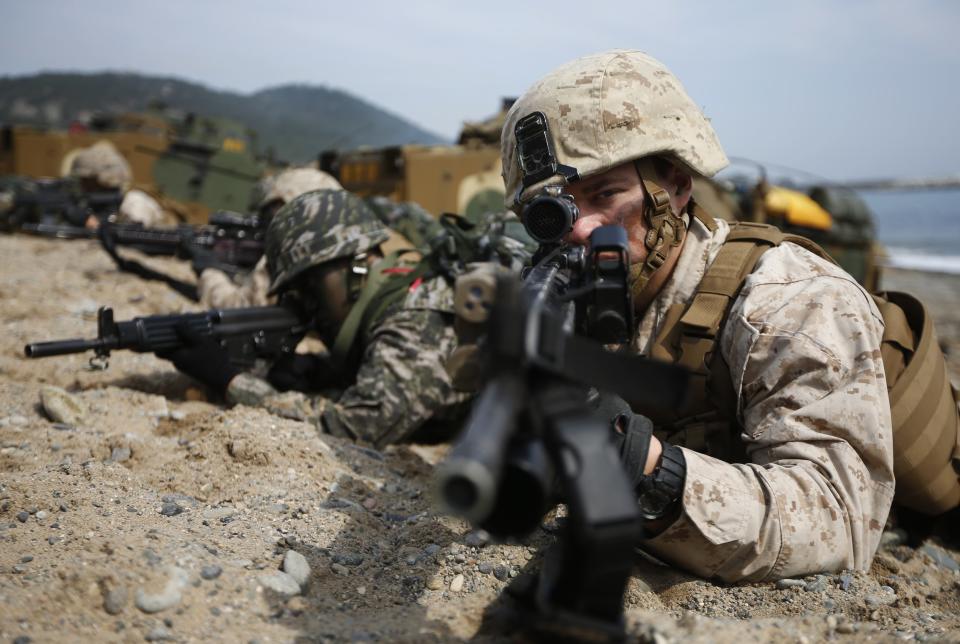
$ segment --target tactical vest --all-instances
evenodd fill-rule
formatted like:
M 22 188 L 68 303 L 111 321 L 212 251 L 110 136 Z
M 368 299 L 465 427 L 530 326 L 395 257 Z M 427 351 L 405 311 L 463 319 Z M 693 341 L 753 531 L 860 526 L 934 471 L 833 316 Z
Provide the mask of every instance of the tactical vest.
M 831 258 L 813 242 L 768 225 L 744 222 L 732 223 L 730 233 L 689 303 L 672 305 L 651 348 L 651 357 L 686 366 L 693 374 L 687 405 L 671 414 L 653 418 L 659 438 L 731 462 L 747 462 L 737 414 L 737 400 L 728 365 L 716 347 L 732 305 L 763 253 L 784 242 L 792 242 L 832 262 Z M 895 502 L 928 515 L 937 515 L 960 505 L 960 410 L 957 392 L 950 383 L 945 361 L 938 344 L 930 316 L 920 302 L 906 293 L 891 292 L 872 294 L 885 323 L 881 351 L 890 403 L 893 429 L 894 473 L 896 481 Z M 693 214 L 713 232 L 717 222 L 697 209 Z
M 385 256 L 370 268 L 360 294 L 342 325 L 331 349 L 333 360 L 344 369 L 349 371 L 359 358 L 358 354 L 372 331 L 380 323 L 392 306 L 402 301 L 417 282 L 442 276 L 452 286 L 455 278 L 465 270 L 467 263 L 494 261 L 503 265 L 523 265 L 535 247 L 517 222 L 494 215 L 478 224 L 452 214 L 443 214 L 428 227 L 419 220 L 414 224 L 422 234 L 419 245 L 394 234 L 379 247 Z

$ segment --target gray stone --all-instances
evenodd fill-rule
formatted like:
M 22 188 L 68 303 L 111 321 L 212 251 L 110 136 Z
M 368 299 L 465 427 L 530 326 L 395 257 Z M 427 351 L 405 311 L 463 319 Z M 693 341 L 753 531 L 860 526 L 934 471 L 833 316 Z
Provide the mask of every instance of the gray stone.
M 336 574 L 344 576 L 349 574 L 349 570 L 343 565 L 339 563 L 333 563 L 330 567 L 332 571 Z
M 35 515 L 36 519 L 41 520 L 41 521 L 47 518 L 48 517 L 48 513 L 43 510 L 39 510 Z
M 490 534 L 483 530 L 476 530 L 471 532 L 466 536 L 465 541 L 466 545 L 472 547 L 482 547 L 490 541 Z
M 437 554 L 442 548 L 437 544 L 430 544 L 424 548 L 424 554 L 428 556 L 433 556 Z
M 775 587 L 778 589 L 783 590 L 798 587 L 805 587 L 807 583 L 803 580 L 799 579 L 781 579 L 776 582 Z
M 881 586 L 880 591 L 881 592 L 869 594 L 865 599 L 866 606 L 871 609 L 894 604 L 897 600 L 897 596 L 893 588 L 886 586 Z
M 126 461 L 130 459 L 132 453 L 130 447 L 114 447 L 111 454 L 109 461 L 112 462 L 122 462 Z
M 25 511 L 20 511 L 16 516 L 17 520 L 21 522 L 22 523 L 24 523 L 29 519 L 30 515 L 29 513 Z
M 200 573 L 202 578 L 206 580 L 212 580 L 218 578 L 222 573 L 222 568 L 217 565 L 207 565 L 202 568 Z
M 889 531 L 884 531 L 881 536 L 880 543 L 880 548 L 892 548 L 900 545 L 906 542 L 908 537 L 906 531 L 900 528 L 896 528 Z
M 25 426 L 29 422 L 27 418 L 21 415 L 14 415 L 4 419 L 6 422 L 5 424 L 10 426 L 19 427 Z
M 261 575 L 258 579 L 259 583 L 266 588 L 283 596 L 287 597 L 296 595 L 300 593 L 300 587 L 294 578 L 284 572 L 278 571 L 269 574 Z
M 213 508 L 203 511 L 202 515 L 205 520 L 212 521 L 216 521 L 230 518 L 237 514 L 237 509 L 230 507 L 216 507 L 218 508 Z
M 364 555 L 357 553 L 333 553 L 332 558 L 333 562 L 339 564 L 347 566 L 359 566 L 364 561 Z
M 63 389 L 58 387 L 48 385 L 41 388 L 40 395 L 42 408 L 48 417 L 54 422 L 75 425 L 85 424 L 87 412 L 85 406 L 80 400 Z
M 174 502 L 164 502 L 160 511 L 160 514 L 164 516 L 175 516 L 180 514 L 184 512 L 184 508 Z
M 283 571 L 292 577 L 301 588 L 304 588 L 310 576 L 311 570 L 306 558 L 301 554 L 293 550 L 288 550 L 285 554 L 283 562 Z
M 838 576 L 839 588 L 844 591 L 848 591 L 850 588 L 853 581 L 853 576 L 849 574 L 842 574 Z
M 478 564 L 478 571 L 483 574 L 490 574 L 493 572 L 494 566 L 491 562 L 487 561 L 483 561 Z
M 157 641 L 172 641 L 176 639 L 174 635 L 169 632 L 164 626 L 157 626 L 149 631 L 145 637 L 145 640 L 150 642 Z
M 170 567 L 168 579 L 163 589 L 157 593 L 151 593 L 141 588 L 136 591 L 134 603 L 142 611 L 148 613 L 157 613 L 176 606 L 182 599 L 181 589 L 187 584 L 187 575 L 184 570 L 176 567 Z
M 929 556 L 940 566 L 948 570 L 955 572 L 960 571 L 960 565 L 948 554 L 940 549 L 926 543 L 920 550 Z
M 105 594 L 103 606 L 105 611 L 111 615 L 119 615 L 124 609 L 128 600 L 128 593 L 125 587 L 114 587 Z
M 803 588 L 807 592 L 823 592 L 827 589 L 828 579 L 825 575 L 817 575 L 815 579 L 806 583 Z
M 502 564 L 494 567 L 493 573 L 496 578 L 501 581 L 505 581 L 510 578 L 510 571 L 509 566 L 503 565 Z
M 34 558 L 32 555 L 25 555 L 21 557 L 21 563 L 27 563 L 31 562 Z

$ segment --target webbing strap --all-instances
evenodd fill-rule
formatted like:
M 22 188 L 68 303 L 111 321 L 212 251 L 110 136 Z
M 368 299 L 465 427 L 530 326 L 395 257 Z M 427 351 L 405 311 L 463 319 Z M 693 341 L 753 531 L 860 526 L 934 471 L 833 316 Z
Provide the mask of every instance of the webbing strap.
M 732 225 L 729 236 L 706 273 L 688 308 L 680 319 L 681 331 L 679 363 L 705 375 L 708 369 L 707 363 L 714 347 L 719 330 L 744 282 L 745 278 L 754 268 L 763 252 L 780 242 L 782 235 L 775 227 L 755 224 Z
M 330 349 L 331 356 L 335 364 L 342 367 L 346 362 L 360 330 L 369 306 L 373 303 L 380 291 L 382 286 L 392 279 L 405 280 L 409 278 L 409 274 L 397 277 L 395 272 L 389 269 L 397 268 L 400 264 L 403 252 L 395 252 L 386 256 L 372 266 L 359 296 L 341 326 L 333 345 Z

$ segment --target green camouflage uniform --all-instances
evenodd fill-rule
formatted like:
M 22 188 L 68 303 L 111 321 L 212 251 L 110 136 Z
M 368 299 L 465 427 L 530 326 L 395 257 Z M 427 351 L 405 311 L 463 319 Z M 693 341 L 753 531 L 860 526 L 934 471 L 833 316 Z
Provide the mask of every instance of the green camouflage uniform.
M 336 396 L 295 392 L 278 393 L 268 383 L 249 374 L 238 375 L 228 386 L 227 397 L 231 402 L 264 407 L 280 415 L 313 422 L 324 432 L 372 443 L 379 447 L 409 438 L 419 429 L 453 431 L 465 410 L 466 395 L 455 392 L 443 365 L 455 345 L 452 289 L 442 277 L 413 281 L 404 297 L 387 307 L 359 336 L 358 359 L 352 383 Z M 323 190 L 301 195 L 280 211 L 268 231 L 266 247 L 268 267 L 273 278 L 271 294 L 283 289 L 304 270 L 339 258 L 352 257 L 384 243 L 389 237 L 388 231 L 359 198 L 348 193 Z

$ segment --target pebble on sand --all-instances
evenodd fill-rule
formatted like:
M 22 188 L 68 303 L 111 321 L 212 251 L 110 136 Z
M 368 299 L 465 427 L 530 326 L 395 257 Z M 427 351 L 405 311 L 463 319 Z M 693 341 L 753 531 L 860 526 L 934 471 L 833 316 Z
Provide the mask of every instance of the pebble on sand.
M 40 390 L 41 405 L 45 413 L 53 422 L 74 425 L 82 425 L 86 420 L 86 408 L 80 400 L 63 389 L 55 386 L 47 385 Z
M 261 585 L 283 596 L 292 596 L 300 594 L 300 587 L 294 578 L 284 572 L 278 571 L 268 574 L 262 575 L 257 579 Z
M 176 606 L 182 599 L 181 591 L 187 580 L 187 573 L 182 569 L 173 566 L 170 570 L 168 579 L 163 589 L 158 593 L 151 593 L 141 588 L 136 591 L 135 598 L 135 604 L 142 611 L 146 613 L 157 613 Z
M 301 588 L 305 586 L 309 578 L 311 570 L 306 558 L 301 554 L 293 550 L 288 550 L 284 556 L 283 565 L 283 571 L 292 577 Z

